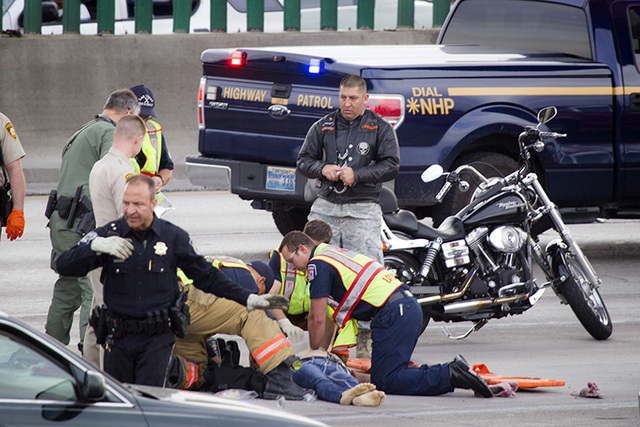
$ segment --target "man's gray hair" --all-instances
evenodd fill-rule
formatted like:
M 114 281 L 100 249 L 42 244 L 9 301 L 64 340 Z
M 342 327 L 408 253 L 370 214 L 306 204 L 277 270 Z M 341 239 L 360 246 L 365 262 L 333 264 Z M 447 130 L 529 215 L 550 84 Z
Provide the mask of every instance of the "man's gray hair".
M 123 114 L 130 110 L 131 110 L 133 114 L 138 115 L 140 111 L 140 106 L 136 96 L 130 89 L 120 89 L 111 93 L 105 104 L 104 109 L 109 109 L 115 111 L 116 113 Z

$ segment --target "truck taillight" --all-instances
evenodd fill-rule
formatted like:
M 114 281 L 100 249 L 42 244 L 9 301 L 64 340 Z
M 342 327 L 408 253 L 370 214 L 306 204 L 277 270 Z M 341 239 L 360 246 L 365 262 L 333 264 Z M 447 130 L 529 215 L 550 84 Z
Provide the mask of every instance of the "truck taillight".
M 198 112 L 198 126 L 199 130 L 204 129 L 204 101 L 205 95 L 206 77 L 202 77 L 200 81 L 199 89 L 198 94 L 197 108 Z
M 404 107 L 405 101 L 403 95 L 394 95 L 370 94 L 367 102 L 366 107 L 380 115 L 396 129 L 404 121 L 405 105 Z
M 247 53 L 243 51 L 239 51 L 237 50 L 232 53 L 232 55 L 230 61 L 231 66 L 238 67 L 244 66 L 246 64 L 247 60 Z

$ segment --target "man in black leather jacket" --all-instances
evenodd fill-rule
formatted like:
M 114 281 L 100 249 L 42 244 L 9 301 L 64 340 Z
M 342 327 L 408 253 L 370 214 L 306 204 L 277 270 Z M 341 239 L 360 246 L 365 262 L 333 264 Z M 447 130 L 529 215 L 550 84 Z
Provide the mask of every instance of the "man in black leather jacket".
M 382 182 L 389 181 L 397 176 L 400 162 L 397 138 L 394 129 L 377 114 L 365 108 L 369 96 L 366 90 L 366 81 L 358 76 L 350 75 L 341 80 L 339 93 L 340 109 L 329 114 L 318 121 L 310 128 L 297 159 L 297 169 L 306 177 L 318 179 L 319 196 L 312 206 L 309 220 L 320 219 L 330 224 L 333 230 L 333 244 L 362 253 L 381 263 L 383 259 L 380 234 L 382 213 L 379 204 L 379 198 Z

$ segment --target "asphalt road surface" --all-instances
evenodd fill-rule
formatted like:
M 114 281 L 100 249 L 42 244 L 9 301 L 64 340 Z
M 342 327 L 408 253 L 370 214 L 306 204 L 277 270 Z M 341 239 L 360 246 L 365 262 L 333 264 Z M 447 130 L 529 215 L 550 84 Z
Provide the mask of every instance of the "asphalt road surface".
M 565 386 L 520 390 L 513 397 L 488 399 L 474 397 L 472 392 L 463 390 L 435 397 L 389 396 L 379 408 L 363 408 L 323 402 L 285 402 L 285 410 L 305 415 L 335 426 L 422 426 L 426 425 L 471 426 L 513 425 L 518 426 L 639 426 L 640 356 L 640 221 L 612 220 L 595 224 L 570 226 L 571 230 L 603 281 L 600 291 L 613 320 L 614 332 L 610 339 L 600 342 L 595 340 L 583 329 L 569 307 L 561 305 L 552 291 L 548 290 L 535 307 L 522 315 L 489 322 L 484 328 L 461 341 L 452 341 L 443 334 L 442 323 L 431 323 L 419 341 L 412 360 L 419 364 L 448 362 L 457 354 L 463 354 L 471 364 L 485 364 L 493 373 L 564 380 Z M 163 217 L 187 229 L 200 252 L 207 255 L 222 254 L 239 257 L 245 260 L 267 259 L 269 251 L 278 246 L 281 237 L 267 212 L 253 210 L 247 202 L 225 192 L 187 192 L 167 194 L 176 208 Z M 43 214 L 46 197 L 33 195 L 25 202 L 26 232 L 20 240 L 9 242 L 4 234 L 0 243 L 0 309 L 42 330 L 56 277 L 49 267 L 50 243 Z M 570 394 L 586 387 L 588 382 L 595 382 L 605 396 L 600 399 L 578 398 Z M 464 332 L 469 325 L 447 325 L 455 335 Z M 73 350 L 78 342 L 77 315 L 70 346 Z M 257 399 L 254 403 L 276 408 L 276 402 Z M 547 241 L 554 236 L 543 237 Z

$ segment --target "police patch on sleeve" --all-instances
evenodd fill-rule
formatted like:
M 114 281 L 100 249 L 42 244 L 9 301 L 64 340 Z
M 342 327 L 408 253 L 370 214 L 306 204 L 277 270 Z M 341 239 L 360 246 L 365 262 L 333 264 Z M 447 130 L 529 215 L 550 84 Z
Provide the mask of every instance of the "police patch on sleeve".
M 96 231 L 91 231 L 82 238 L 78 243 L 79 246 L 83 246 L 88 244 L 93 240 L 98 237 L 98 235 Z
M 308 280 L 314 280 L 316 273 L 316 268 L 315 264 L 311 264 L 307 266 L 307 272 Z
M 7 122 L 5 126 L 5 129 L 8 134 L 14 139 L 17 139 L 17 133 L 11 122 Z

